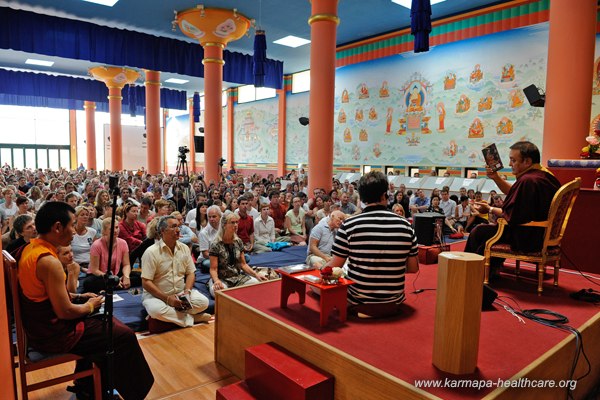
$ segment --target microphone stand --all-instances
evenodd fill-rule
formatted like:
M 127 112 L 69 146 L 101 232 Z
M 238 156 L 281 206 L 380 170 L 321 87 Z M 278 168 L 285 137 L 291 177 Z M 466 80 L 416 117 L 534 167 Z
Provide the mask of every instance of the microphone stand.
M 117 198 L 119 194 L 118 181 L 118 176 L 109 176 L 109 190 L 113 196 L 111 221 L 108 254 L 108 264 L 107 271 L 105 275 L 105 293 L 104 316 L 104 323 L 103 327 L 105 331 L 106 343 L 106 366 L 104 375 L 106 379 L 106 392 L 107 398 L 112 398 L 114 387 L 114 349 L 113 326 L 113 298 L 114 288 L 118 286 L 120 278 L 112 273 L 112 261 L 114 237 L 114 230 L 116 218 Z

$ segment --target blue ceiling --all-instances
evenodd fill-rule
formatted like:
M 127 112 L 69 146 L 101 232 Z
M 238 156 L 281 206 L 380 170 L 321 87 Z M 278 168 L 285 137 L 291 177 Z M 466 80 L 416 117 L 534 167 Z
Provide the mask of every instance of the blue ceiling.
M 311 4 L 309 0 L 210 0 L 200 3 L 184 0 L 119 0 L 112 8 L 79 0 L 0 0 L 0 6 L 31 11 L 42 14 L 87 21 L 93 23 L 188 41 L 193 41 L 182 34 L 179 29 L 172 31 L 173 11 L 181 11 L 202 4 L 206 7 L 235 8 L 249 18 L 254 19 L 267 33 L 267 56 L 272 59 L 283 61 L 285 74 L 301 71 L 310 68 L 310 44 L 296 48 L 291 48 L 271 43 L 289 34 L 310 40 L 310 26 L 306 23 L 311 13 Z M 342 45 L 410 26 L 410 10 L 400 6 L 389 0 L 339 0 L 338 13 L 341 21 L 337 31 L 337 44 Z M 448 0 L 432 6 L 432 20 L 438 19 L 499 3 L 505 3 L 510 1 L 486 0 Z M 83 61 L 68 60 L 43 56 L 56 62 L 52 68 L 36 67 L 40 71 L 86 77 L 88 69 L 93 64 Z M 33 55 L 7 50 L 0 50 L 0 68 L 24 68 L 24 59 Z M 190 80 L 189 84 L 181 85 L 162 84 L 168 88 L 192 91 L 203 91 L 203 79 L 163 74 L 161 78 L 177 77 Z M 249 35 L 228 45 L 227 50 L 250 54 L 253 50 L 253 30 Z M 224 83 L 224 87 L 236 86 L 232 83 Z

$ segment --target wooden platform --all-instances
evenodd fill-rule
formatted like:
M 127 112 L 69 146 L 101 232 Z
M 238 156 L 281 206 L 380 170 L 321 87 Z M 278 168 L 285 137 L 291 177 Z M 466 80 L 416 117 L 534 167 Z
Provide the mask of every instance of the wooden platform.
M 412 384 L 371 365 L 321 340 L 317 336 L 296 327 L 279 317 L 273 312 L 278 305 L 279 299 L 274 299 L 274 306 L 262 311 L 236 298 L 235 291 L 253 289 L 245 287 L 223 291 L 218 294 L 216 303 L 215 354 L 216 361 L 239 377 L 244 377 L 244 348 L 271 341 L 284 347 L 327 372 L 335 376 L 335 399 L 429 399 L 446 398 L 446 393 L 436 396 L 416 387 Z M 561 380 L 567 378 L 575 346 L 574 337 L 568 336 L 563 340 L 559 340 L 548 346 L 541 357 L 532 360 L 527 366 L 508 378 L 516 381 L 520 378 Z M 588 320 L 578 327 L 584 338 L 586 352 L 592 365 L 591 375 L 579 382 L 574 392 L 575 398 L 583 399 L 600 380 L 600 340 L 600 314 L 592 311 Z M 497 388 L 477 398 L 494 399 L 549 399 L 566 398 L 566 389 L 546 389 L 542 390 L 515 388 Z M 514 351 L 528 352 L 528 348 L 518 348 L 519 337 L 505 339 L 515 341 Z M 581 358 L 575 376 L 581 375 L 584 369 Z M 456 390 L 447 397 L 461 398 L 461 392 Z M 394 331 L 401 340 L 412 340 L 402 336 L 402 331 Z M 277 280 L 260 285 L 280 285 Z M 346 334 L 352 334 L 344 327 L 339 330 Z M 487 355 L 484 347 L 480 352 L 480 357 Z M 468 398 L 474 398 L 472 391 Z M 340 341 L 345 336 L 340 333 Z M 400 356 L 398 363 L 404 362 Z M 310 317 L 318 318 L 316 314 Z

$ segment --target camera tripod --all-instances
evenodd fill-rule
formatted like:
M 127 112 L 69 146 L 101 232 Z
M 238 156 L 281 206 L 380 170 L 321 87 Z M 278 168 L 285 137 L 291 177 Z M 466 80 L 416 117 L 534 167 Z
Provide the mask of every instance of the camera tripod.
M 194 203 L 195 199 L 195 192 L 193 198 L 190 198 L 191 193 L 189 180 L 188 165 L 186 157 L 186 152 L 181 149 L 179 150 L 178 161 L 176 171 L 176 175 L 180 188 L 183 193 L 186 204 L 186 208 L 189 210 Z M 182 181 L 178 180 L 182 178 Z

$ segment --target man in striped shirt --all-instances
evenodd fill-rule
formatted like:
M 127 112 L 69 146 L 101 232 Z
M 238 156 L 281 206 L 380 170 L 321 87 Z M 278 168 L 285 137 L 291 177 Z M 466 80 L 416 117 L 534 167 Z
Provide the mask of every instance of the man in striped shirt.
M 413 229 L 406 219 L 387 210 L 387 195 L 388 183 L 385 175 L 378 171 L 373 171 L 360 178 L 358 190 L 361 199 L 366 205 L 362 213 L 348 218 L 339 229 L 332 250 L 333 259 L 326 264 L 332 267 L 341 267 L 348 258 L 348 277 L 356 283 L 348 287 L 348 299 L 350 310 L 375 317 L 396 314 L 399 310 L 398 305 L 406 299 L 404 294 L 405 274 L 417 272 L 419 267 L 416 237 Z

